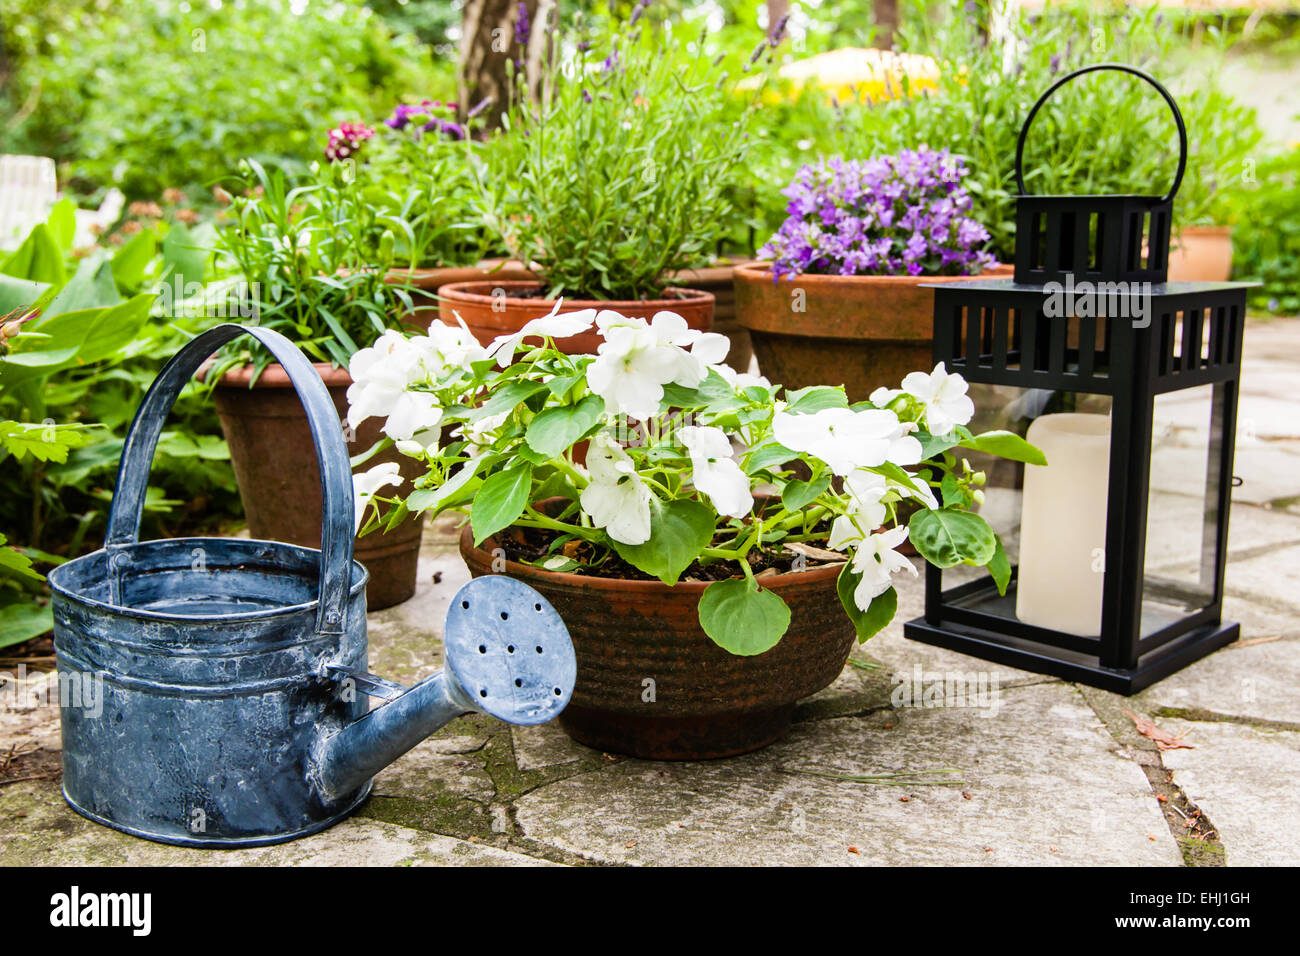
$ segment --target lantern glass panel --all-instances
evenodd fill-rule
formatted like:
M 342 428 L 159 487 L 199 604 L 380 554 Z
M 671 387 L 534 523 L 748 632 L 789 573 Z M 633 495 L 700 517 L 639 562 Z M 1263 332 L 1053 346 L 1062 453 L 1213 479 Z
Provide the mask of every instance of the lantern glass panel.
M 1001 428 L 1026 437 L 1034 420 L 1048 416 L 1086 416 L 1103 434 L 1062 439 L 1073 453 L 1076 444 L 1090 441 L 1104 450 L 1058 469 L 1054 474 L 1084 483 L 1072 492 L 1068 482 L 1042 482 L 1043 472 L 1031 477 L 1028 505 L 1028 546 L 1024 547 L 1022 519 L 1026 518 L 1026 469 L 1036 467 L 972 452 L 962 452 L 974 469 L 985 471 L 984 502 L 980 511 L 999 536 L 1012 564 L 1019 565 L 1019 580 L 1004 598 L 975 587 L 970 594 L 951 597 L 950 604 L 1069 633 L 1091 636 L 1099 634 L 1109 471 L 1106 466 L 1111 398 L 1105 395 L 976 383 L 969 390 L 978 412 L 970 427 L 977 432 Z M 944 590 L 987 576 L 986 570 L 961 566 L 944 571 Z M 1029 552 L 1029 563 L 1020 563 L 1025 549 Z M 1091 498 L 1091 509 L 1080 499 Z
M 1220 488 L 1218 444 L 1214 422 L 1216 387 L 1206 385 L 1156 395 L 1153 411 L 1153 429 L 1141 632 L 1144 637 L 1209 605 L 1214 601 L 1218 536 L 1217 506 Z

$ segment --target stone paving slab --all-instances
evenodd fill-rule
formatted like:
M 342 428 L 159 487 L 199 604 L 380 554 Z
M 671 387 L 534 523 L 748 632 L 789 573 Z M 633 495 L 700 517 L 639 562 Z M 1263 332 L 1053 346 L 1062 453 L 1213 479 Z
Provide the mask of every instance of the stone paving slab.
M 81 818 L 67 808 L 56 786 L 22 783 L 0 790 L 0 825 L 4 836 L 0 848 L 0 864 L 20 866 L 180 865 L 255 866 L 286 866 L 429 865 L 433 866 L 514 865 L 545 864 L 528 856 L 433 833 L 357 817 L 351 818 L 320 834 L 276 846 L 234 850 L 197 850 L 158 844 L 119 833 Z
M 1295 784 L 1300 777 L 1300 733 L 1261 729 L 1237 723 L 1168 720 L 1161 725 L 1196 748 L 1166 751 L 1163 760 L 1191 801 L 1205 813 L 1220 832 L 1229 865 L 1262 866 L 1300 866 L 1300 825 L 1300 791 Z
M 1237 468 L 1247 483 L 1234 491 L 1225 617 L 1242 622 L 1243 639 L 1132 698 L 1122 698 L 905 640 L 901 624 L 922 612 L 921 580 L 903 580 L 897 621 L 852 654 L 865 667 L 848 667 L 831 686 L 800 704 L 790 735 L 762 752 L 724 761 L 660 764 L 601 754 L 570 741 L 558 727 L 510 728 L 477 715 L 456 720 L 378 775 L 374 795 L 352 819 L 320 835 L 278 847 L 239 851 L 196 851 L 147 843 L 87 822 L 68 809 L 59 794 L 59 722 L 53 705 L 0 692 L 0 863 L 104 863 L 246 865 L 520 865 L 546 861 L 657 865 L 676 863 L 945 864 L 1164 864 L 1223 862 L 1224 852 L 1189 853 L 1172 812 L 1167 823 L 1155 794 L 1167 791 L 1203 812 L 1218 829 L 1228 865 L 1300 863 L 1299 805 L 1294 782 L 1300 772 L 1300 516 L 1300 432 L 1292 392 L 1300 367 L 1300 320 L 1249 323 Z M 440 631 L 450 598 L 467 579 L 451 520 L 426 530 L 418 593 L 409 603 L 369 615 L 371 671 L 412 684 L 442 666 Z M 900 706 L 896 691 L 919 671 L 923 680 L 955 673 L 997 684 L 997 708 Z M 866 785 L 799 772 L 932 771 L 951 767 L 961 771 L 962 788 Z M 1187 739 L 1196 749 L 1161 752 L 1136 732 L 1127 710 Z M 1161 569 L 1176 574 L 1188 562 L 1171 551 Z
M 1018 688 L 1005 694 L 996 716 L 958 708 L 887 711 L 868 716 L 810 721 L 797 725 L 786 739 L 757 753 L 725 761 L 664 764 L 631 759 L 536 790 L 517 801 L 517 819 L 525 835 L 602 863 L 703 865 L 707 864 L 888 865 L 1088 864 L 1177 865 L 1182 859 L 1138 765 L 1119 753 L 1108 733 L 1074 688 L 1060 683 Z M 865 785 L 787 771 L 932 771 L 958 768 L 964 787 L 898 787 Z

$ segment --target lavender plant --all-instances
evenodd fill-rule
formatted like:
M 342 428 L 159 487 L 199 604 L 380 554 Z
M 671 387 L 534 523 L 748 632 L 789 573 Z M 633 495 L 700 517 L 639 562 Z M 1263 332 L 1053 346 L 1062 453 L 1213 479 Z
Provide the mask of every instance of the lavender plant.
M 732 232 L 741 214 L 728 197 L 750 174 L 744 163 L 749 144 L 750 107 L 737 110 L 733 89 L 736 78 L 721 68 L 702 33 L 683 38 L 666 23 L 649 30 L 638 4 L 622 35 L 587 40 L 575 33 L 554 39 L 555 51 L 534 95 L 521 71 L 517 99 L 504 116 L 503 133 L 492 142 L 478 177 L 485 222 L 516 259 L 535 264 L 548 296 L 635 300 L 660 297 L 669 272 L 706 265 L 721 238 Z M 751 58 L 751 68 L 769 56 L 773 44 L 765 43 Z M 746 101 L 757 105 L 757 90 Z
M 788 198 L 787 219 L 761 250 L 759 256 L 772 259 L 774 280 L 803 273 L 849 275 L 957 275 L 978 273 L 994 260 L 983 249 L 990 233 L 969 215 L 973 201 L 963 182 L 966 174 L 963 160 L 945 150 L 903 150 L 896 154 L 867 160 L 832 159 L 804 166 L 783 193 Z

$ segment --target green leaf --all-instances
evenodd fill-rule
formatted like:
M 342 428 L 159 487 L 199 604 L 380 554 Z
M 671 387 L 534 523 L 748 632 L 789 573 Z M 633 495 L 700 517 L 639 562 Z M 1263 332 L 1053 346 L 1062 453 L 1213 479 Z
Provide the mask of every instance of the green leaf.
M 761 654 L 777 644 L 788 630 L 791 616 L 790 609 L 775 592 L 759 588 L 756 581 L 744 577 L 713 582 L 705 590 L 699 603 L 698 612 L 700 623 L 706 634 L 723 649 L 737 656 L 751 656 Z
M 47 284 L 0 274 L 0 317 L 6 316 L 19 309 L 29 307 L 39 299 L 51 286 Z
M 407 496 L 406 505 L 413 514 L 432 510 L 434 518 L 443 510 L 471 500 L 473 496 L 473 482 L 476 477 L 481 459 L 464 464 L 451 478 L 435 489 L 419 489 Z
M 21 643 L 44 634 L 52 629 L 52 615 L 49 606 L 42 607 L 34 603 L 16 603 L 0 607 L 0 649 Z
M 80 262 L 73 276 L 42 312 L 43 319 L 67 313 L 118 305 L 122 300 L 114 280 L 112 265 L 99 255 L 93 255 Z
M 762 445 L 750 452 L 744 466 L 745 474 L 752 475 L 761 471 L 793 461 L 799 457 L 797 453 L 776 442 L 772 441 Z
M 49 227 L 43 222 L 34 227 L 18 248 L 0 266 L 0 272 L 16 277 L 45 283 L 58 287 L 63 285 L 67 279 L 63 252 Z
M 786 393 L 787 406 L 786 411 L 793 414 L 810 414 L 827 409 L 848 407 L 846 394 L 842 387 L 820 386 L 813 386 Z
M 507 527 L 521 515 L 528 502 L 532 479 L 532 465 L 524 464 L 495 473 L 485 480 L 473 500 L 471 511 L 471 525 L 476 546 L 494 533 Z
M 946 508 L 934 510 L 926 509 L 915 513 L 909 523 L 909 537 L 918 552 L 929 562 L 940 568 L 949 568 L 961 563 L 984 567 L 994 556 L 998 542 L 990 526 L 981 516 L 960 510 Z
M 548 458 L 558 456 L 574 444 L 602 420 L 604 412 L 604 400 L 597 395 L 589 395 L 575 405 L 555 407 L 544 410 L 529 424 L 525 436 L 526 443 L 534 450 Z
M 169 275 L 180 276 L 183 285 L 190 283 L 202 284 L 205 279 L 206 265 L 215 236 L 207 223 L 192 231 L 188 230 L 184 224 L 178 222 L 171 224 L 163 240 L 161 250 L 165 269 L 170 269 Z
M 713 510 L 699 502 L 686 499 L 678 499 L 666 503 L 651 498 L 651 537 L 642 545 L 628 545 L 616 541 L 612 544 L 618 554 L 635 567 L 658 578 L 670 586 L 676 583 L 680 576 L 711 542 L 715 529 L 715 516 Z
M 994 555 L 989 561 L 987 567 L 998 589 L 999 595 L 1005 595 L 1010 580 L 1011 566 L 1000 539 L 995 535 L 996 546 Z
M 55 203 L 46 221 L 52 237 L 62 251 L 66 254 L 71 251 L 76 231 L 76 222 L 75 217 L 76 203 L 67 197 Z
M 1047 461 L 1042 451 L 1017 434 L 1002 430 L 995 430 L 978 435 L 960 443 L 961 447 L 991 454 L 1010 460 L 1045 466 Z
M 142 230 L 120 248 L 112 257 L 111 266 L 112 275 L 118 285 L 127 290 L 137 289 L 142 282 L 145 272 L 157 251 L 157 240 L 153 230 Z
M 892 587 L 874 598 L 866 611 L 861 610 L 855 602 L 854 593 L 862 577 L 854 572 L 851 564 L 845 564 L 837 579 L 837 594 L 846 613 L 854 625 L 859 643 L 863 643 L 881 630 L 891 622 L 897 612 L 897 593 Z
M 0 533 L 0 576 L 7 576 L 21 579 L 28 582 L 37 583 L 44 581 L 44 576 L 33 569 L 31 558 L 15 548 L 6 544 L 7 539 Z
M 792 512 L 801 510 L 821 495 L 829 488 L 831 479 L 828 475 L 808 482 L 794 479 L 787 482 L 782 492 L 782 503 L 785 509 Z
M 29 454 L 38 461 L 66 462 L 69 449 L 86 445 L 91 439 L 82 426 L 72 424 L 62 425 L 49 425 L 8 421 L 0 421 L 0 447 L 20 461 Z
M 956 446 L 960 443 L 960 437 L 954 432 L 947 435 L 939 436 L 930 435 L 922 433 L 917 436 L 922 446 L 922 461 L 931 459 Z
M 488 417 L 512 410 L 538 393 L 547 389 L 547 385 L 542 382 L 526 381 L 513 381 L 494 393 L 490 399 L 471 413 L 470 420 L 476 422 Z

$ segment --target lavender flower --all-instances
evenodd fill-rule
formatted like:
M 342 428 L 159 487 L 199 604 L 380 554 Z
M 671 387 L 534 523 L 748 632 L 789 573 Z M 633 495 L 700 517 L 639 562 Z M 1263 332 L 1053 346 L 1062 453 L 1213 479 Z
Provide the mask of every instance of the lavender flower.
M 956 275 L 977 273 L 994 261 L 982 248 L 990 236 L 985 227 L 966 215 L 974 203 L 962 183 L 966 173 L 963 159 L 948 152 L 923 149 L 862 161 L 829 160 L 803 167 L 783 193 L 787 198 L 787 220 L 759 253 L 773 260 L 774 279 L 804 273 L 854 275 Z
M 528 10 L 526 5 L 522 0 L 517 5 L 517 14 L 515 22 L 515 39 L 516 43 L 522 46 L 526 46 L 528 42 L 531 32 L 531 28 Z
M 628 28 L 635 26 L 642 16 L 649 5 L 649 0 L 639 0 L 632 12 L 628 21 Z
M 455 103 L 445 103 L 426 99 L 418 105 L 398 104 L 391 115 L 384 121 L 385 125 L 395 130 L 403 130 L 416 122 L 420 133 L 437 132 L 452 139 L 461 140 L 465 139 L 467 134 L 465 127 L 453 119 L 457 107 Z
M 339 162 L 352 156 L 360 147 L 362 143 L 374 135 L 374 129 L 361 123 L 343 123 L 329 132 L 324 154 L 328 162 Z

